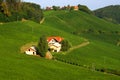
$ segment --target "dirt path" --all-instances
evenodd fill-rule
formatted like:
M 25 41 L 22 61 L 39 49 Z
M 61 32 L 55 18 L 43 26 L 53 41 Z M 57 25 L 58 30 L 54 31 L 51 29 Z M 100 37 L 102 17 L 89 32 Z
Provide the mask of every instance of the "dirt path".
M 74 50 L 88 45 L 89 44 L 91 43 L 88 41 L 86 41 L 84 42 L 79 45 L 75 46 L 69 49 L 71 50 L 67 51 L 67 53 L 68 53 Z
M 44 18 L 43 18 L 40 22 L 41 25 L 44 21 L 46 19 Z

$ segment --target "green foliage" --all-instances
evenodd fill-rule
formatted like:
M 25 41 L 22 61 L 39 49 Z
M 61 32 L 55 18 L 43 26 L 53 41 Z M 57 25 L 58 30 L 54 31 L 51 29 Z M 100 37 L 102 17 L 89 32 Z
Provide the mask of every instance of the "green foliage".
M 41 10 L 39 5 L 32 3 L 23 3 L 22 6 L 23 4 L 22 9 L 24 13 L 25 18 L 39 23 L 40 21 L 43 17 L 43 15 L 42 10 Z
M 73 5 L 70 9 L 70 11 L 74 10 L 74 9 Z
M 109 6 L 102 8 L 99 9 L 94 11 L 95 15 L 108 21 L 115 23 L 120 23 L 120 15 L 119 17 L 120 11 L 120 5 L 112 5 L 110 6 Z
M 40 52 L 38 54 L 43 57 L 45 57 L 46 53 L 48 50 L 48 45 L 47 41 L 46 36 L 44 36 L 44 35 L 40 37 L 37 48 L 38 48 L 38 52 Z
M 68 51 L 71 47 L 70 43 L 68 42 L 69 41 L 64 39 L 61 43 L 62 47 L 61 45 L 61 51 Z
M 3 13 L 0 13 L 0 21 L 3 22 L 7 20 L 6 14 L 5 16 Z
M 3 18 L 5 14 L 5 17 L 6 15 L 5 19 L 0 19 L 0 22 L 6 22 L 19 21 L 23 19 L 21 18 L 23 18 L 34 21 L 39 23 L 42 18 L 43 18 L 43 14 L 41 9 L 39 5 L 32 3 L 21 2 L 21 0 L 7 0 L 6 2 L 2 2 L 0 6 L 0 13 L 3 14 Z
M 78 6 L 79 10 L 85 12 L 89 14 L 93 14 L 91 10 L 86 6 L 85 5 L 81 5 L 79 4 Z
M 11 12 L 14 11 L 19 11 L 22 5 L 21 4 L 21 0 L 5 0 L 5 1 L 7 4 L 8 8 Z
M 10 12 L 8 8 L 8 6 L 6 2 L 3 2 L 1 5 L 1 12 L 7 16 L 10 16 Z
M 55 10 L 55 11 L 60 9 L 60 7 L 58 6 L 52 6 L 53 10 Z

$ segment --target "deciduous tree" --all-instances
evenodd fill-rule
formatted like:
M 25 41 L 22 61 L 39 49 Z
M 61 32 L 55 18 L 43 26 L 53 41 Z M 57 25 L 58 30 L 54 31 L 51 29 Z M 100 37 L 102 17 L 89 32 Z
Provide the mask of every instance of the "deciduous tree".
M 61 46 L 61 51 L 68 51 L 69 49 L 70 47 L 71 49 L 71 46 L 68 40 L 64 40 L 61 42 L 62 48 Z

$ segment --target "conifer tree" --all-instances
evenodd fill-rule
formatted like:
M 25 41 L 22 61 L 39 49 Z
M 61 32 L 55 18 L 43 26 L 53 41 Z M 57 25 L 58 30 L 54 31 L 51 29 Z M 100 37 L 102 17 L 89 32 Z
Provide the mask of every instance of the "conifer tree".
M 38 54 L 43 57 L 45 57 L 46 53 L 48 50 L 48 45 L 47 40 L 45 35 L 44 35 L 40 37 L 37 48 L 38 48 Z

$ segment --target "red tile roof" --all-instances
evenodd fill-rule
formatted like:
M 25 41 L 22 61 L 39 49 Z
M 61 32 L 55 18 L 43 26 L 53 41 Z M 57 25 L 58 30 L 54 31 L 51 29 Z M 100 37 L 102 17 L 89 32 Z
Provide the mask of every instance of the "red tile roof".
M 64 39 L 58 36 L 53 37 L 52 35 L 52 37 L 48 37 L 47 40 L 49 42 L 53 39 L 54 39 L 59 42 L 60 42 Z
M 78 6 L 74 6 L 74 10 L 78 10 L 79 7 Z

